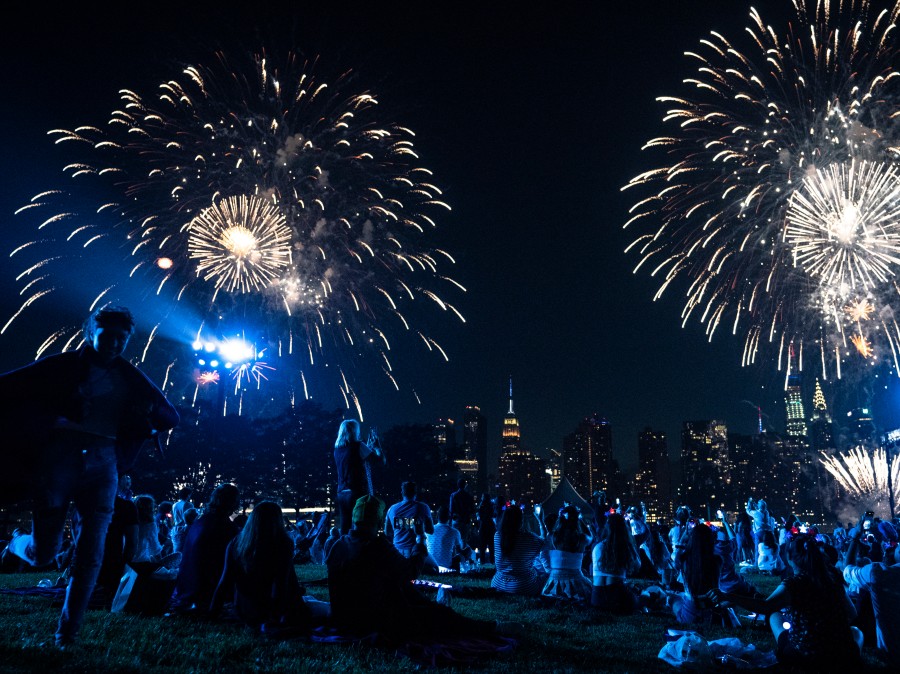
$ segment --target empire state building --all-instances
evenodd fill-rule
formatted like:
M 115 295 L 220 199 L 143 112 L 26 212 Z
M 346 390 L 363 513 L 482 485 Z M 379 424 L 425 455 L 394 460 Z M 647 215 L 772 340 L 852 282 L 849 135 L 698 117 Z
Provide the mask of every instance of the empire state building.
M 510 376 L 509 385 L 509 409 L 503 420 L 501 443 L 501 456 L 509 452 L 514 452 L 520 450 L 521 439 L 521 435 L 519 423 L 513 408 L 512 381 Z

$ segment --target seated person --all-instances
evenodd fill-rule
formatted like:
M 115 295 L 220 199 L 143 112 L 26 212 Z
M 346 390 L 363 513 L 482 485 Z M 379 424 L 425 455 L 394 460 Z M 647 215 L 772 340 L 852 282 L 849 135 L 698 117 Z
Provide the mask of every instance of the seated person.
M 734 531 L 728 521 L 728 514 L 720 510 L 717 514 L 723 526 L 716 530 L 716 540 L 714 551 L 720 562 L 718 587 L 721 591 L 735 594 L 763 598 L 755 587 L 745 580 L 736 570 L 735 557 L 738 551 L 738 542 Z
M 138 514 L 138 533 L 134 555 L 130 561 L 135 562 L 147 562 L 158 563 L 162 566 L 173 568 L 177 567 L 180 561 L 181 553 L 172 553 L 168 546 L 169 541 L 164 545 L 160 544 L 158 525 L 154 517 L 154 512 L 156 508 L 153 497 L 146 494 L 136 496 L 133 500 Z
M 523 529 L 524 515 L 522 509 L 512 501 L 504 507 L 494 539 L 495 561 L 496 572 L 492 578 L 491 585 L 497 591 L 535 596 L 540 594 L 547 579 L 550 566 L 547 545 L 543 538 Z
M 714 589 L 718 590 L 720 560 L 715 554 L 716 535 L 707 524 L 696 523 L 690 528 L 685 546 L 676 553 L 676 564 L 679 568 L 684 582 L 684 592 L 675 593 L 671 596 L 673 612 L 677 621 L 682 624 L 693 624 L 710 623 L 717 612 L 706 594 Z
M 103 558 L 97 581 L 97 591 L 102 593 L 103 597 L 111 601 L 116 593 L 125 570 L 125 564 L 132 560 L 136 550 L 138 534 L 138 513 L 134 502 L 129 498 L 123 498 L 118 492 L 114 501 L 113 515 L 106 535 Z M 124 482 L 120 479 L 120 494 Z
M 282 510 L 275 502 L 263 501 L 254 508 L 240 534 L 230 541 L 226 550 L 224 569 L 211 603 L 210 613 L 215 616 L 227 602 L 232 602 L 238 615 L 245 624 L 254 629 L 267 628 L 308 628 L 311 620 L 311 611 L 304 600 L 304 591 L 299 584 L 293 564 L 293 542 L 284 528 Z M 327 604 L 323 612 L 327 616 Z
M 542 591 L 544 596 L 568 600 L 589 601 L 592 591 L 592 584 L 581 571 L 586 551 L 593 539 L 588 526 L 584 523 L 577 507 L 569 505 L 561 509 L 556 520 L 549 538 L 551 548 L 548 553 L 550 567 L 549 576 Z
M 385 521 L 385 534 L 403 556 L 411 556 L 416 540 L 416 529 L 421 527 L 426 534 L 434 534 L 434 526 L 430 509 L 427 504 L 417 501 L 416 496 L 417 488 L 414 482 L 408 481 L 401 484 L 402 501 L 394 504 L 388 509 Z
M 760 533 L 760 541 L 758 545 L 758 556 L 757 567 L 760 572 L 773 575 L 780 575 L 785 569 L 785 565 L 779 554 L 779 547 L 776 542 L 774 532 L 770 531 L 764 531 Z
M 630 528 L 621 514 L 613 513 L 605 517 L 598 544 L 592 550 L 593 586 L 590 604 L 596 609 L 622 615 L 636 612 L 638 605 L 636 593 L 626 583 L 626 577 L 639 571 L 641 564 L 640 556 Z
M 471 554 L 470 549 L 464 546 L 461 532 L 449 524 L 449 512 L 446 506 L 440 506 L 437 512 L 438 522 L 434 527 L 434 532 L 426 537 L 429 555 L 437 570 L 460 569 L 460 563 L 462 558 Z
M 769 615 L 769 624 L 776 642 L 776 655 L 780 663 L 813 671 L 838 671 L 861 664 L 862 633 L 850 624 L 856 613 L 847 595 L 840 572 L 828 562 L 814 537 L 802 533 L 793 537 L 787 545 L 789 562 L 794 575 L 787 578 L 764 600 L 721 592 L 716 588 L 706 595 L 716 603 L 735 604 L 762 615 Z
M 333 621 L 339 627 L 358 634 L 370 634 L 375 632 L 393 642 L 402 642 L 417 638 L 495 634 L 503 627 L 500 623 L 470 619 L 425 597 L 412 583 L 420 571 L 427 553 L 421 529 L 417 532 L 413 550 L 408 557 L 401 554 L 381 533 L 384 516 L 384 503 L 376 497 L 366 495 L 357 500 L 352 512 L 352 530 L 333 545 L 327 559 L 329 591 Z
M 239 493 L 234 485 L 226 483 L 218 486 L 213 492 L 206 510 L 191 526 L 185 539 L 171 609 L 178 612 L 207 612 L 224 567 L 226 547 L 239 532 L 231 517 L 239 506 Z
M 874 617 L 877 649 L 884 655 L 889 665 L 896 671 L 900 670 L 900 546 L 894 545 L 886 548 L 883 562 L 859 565 L 858 556 L 862 531 L 857 531 L 851 538 L 847 554 L 846 565 L 843 571 L 844 578 L 851 587 L 868 595 Z

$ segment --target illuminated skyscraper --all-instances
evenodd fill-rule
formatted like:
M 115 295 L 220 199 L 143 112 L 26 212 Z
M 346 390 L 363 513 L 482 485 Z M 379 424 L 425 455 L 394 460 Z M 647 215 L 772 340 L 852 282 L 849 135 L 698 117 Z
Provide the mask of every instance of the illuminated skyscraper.
M 655 431 L 648 427 L 638 435 L 638 447 L 639 468 L 635 481 L 636 496 L 646 504 L 650 520 L 654 522 L 662 518 L 667 518 L 672 511 L 671 492 L 671 474 L 666 433 Z
M 804 437 L 808 435 L 805 412 L 801 394 L 801 382 L 799 372 L 794 366 L 794 357 L 793 344 L 789 348 L 789 358 L 788 367 L 790 373 L 787 378 L 785 393 L 786 415 L 787 420 L 786 429 L 788 437 Z
M 547 471 L 547 461 L 536 456 L 522 447 L 521 431 L 519 423 L 514 411 L 512 391 L 512 381 L 510 377 L 509 388 L 509 409 L 504 418 L 501 433 L 501 450 L 498 475 L 500 487 L 500 498 L 516 499 L 524 503 L 540 502 L 550 494 L 550 475 Z
M 504 418 L 501 434 L 501 457 L 508 451 L 514 451 L 519 449 L 521 442 L 521 433 L 519 423 L 514 411 L 513 403 L 512 380 L 510 376 L 509 385 L 509 408 L 508 412 Z
M 595 414 L 581 421 L 573 433 L 563 439 L 563 475 L 583 498 L 589 500 L 594 492 L 600 490 L 610 493 L 614 489 L 617 472 L 617 467 L 613 459 L 611 427 L 609 421 Z
M 832 419 L 827 409 L 825 398 L 819 380 L 816 379 L 813 401 L 813 411 L 809 422 L 810 440 L 811 448 L 816 452 L 834 449 L 833 424 Z
M 520 448 L 506 451 L 501 455 L 499 471 L 500 497 L 504 499 L 514 499 L 521 503 L 528 504 L 539 503 L 549 496 L 551 476 L 548 470 L 548 462 L 524 449 Z
M 477 462 L 477 489 L 480 493 L 489 489 L 489 476 L 496 476 L 496 466 L 492 470 L 489 465 L 487 438 L 487 426 L 485 417 L 481 414 L 479 406 L 466 406 L 463 416 L 463 460 Z
M 435 440 L 440 448 L 448 455 L 454 455 L 457 446 L 455 423 L 453 419 L 448 419 L 440 418 L 433 424 Z
M 727 438 L 727 428 L 724 422 L 713 420 L 687 421 L 683 423 L 681 460 L 683 477 L 681 495 L 682 502 L 691 507 L 696 512 L 708 517 L 715 514 L 716 509 L 725 504 L 725 497 L 730 487 L 731 479 L 729 450 Z

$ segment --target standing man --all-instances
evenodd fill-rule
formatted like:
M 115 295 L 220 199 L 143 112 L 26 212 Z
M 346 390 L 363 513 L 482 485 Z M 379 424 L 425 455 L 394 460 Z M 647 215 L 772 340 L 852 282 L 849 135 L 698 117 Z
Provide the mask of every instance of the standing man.
M 474 497 L 468 490 L 468 478 L 462 477 L 457 482 L 458 490 L 451 494 L 449 507 L 450 520 L 460 532 L 464 544 L 468 546 L 471 523 L 476 509 Z
M 428 505 L 416 500 L 417 488 L 415 482 L 402 482 L 401 489 L 403 500 L 391 506 L 388 510 L 385 522 L 385 533 L 387 540 L 392 542 L 399 552 L 406 557 L 411 557 L 418 543 L 424 545 L 426 541 L 423 532 L 430 535 L 434 533 L 434 526 L 430 509 Z
M 93 312 L 84 327 L 85 344 L 79 350 L 50 356 L 0 377 L 0 408 L 9 422 L 19 427 L 36 459 L 32 496 L 34 501 L 32 533 L 20 535 L 10 542 L 10 551 L 34 566 L 42 566 L 52 561 L 60 548 L 69 503 L 74 501 L 76 526 L 71 576 L 55 637 L 56 646 L 64 648 L 76 639 L 103 558 L 104 540 L 112 516 L 119 475 L 131 468 L 144 442 L 177 425 L 178 413 L 149 379 L 121 356 L 134 330 L 134 318 L 127 308 L 107 305 Z

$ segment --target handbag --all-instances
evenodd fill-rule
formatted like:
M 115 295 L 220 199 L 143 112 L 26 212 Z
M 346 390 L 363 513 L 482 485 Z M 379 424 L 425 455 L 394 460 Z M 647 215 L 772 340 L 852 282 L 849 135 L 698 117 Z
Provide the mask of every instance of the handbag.
M 174 591 L 176 579 L 172 576 L 162 577 L 154 575 L 161 565 L 155 562 L 133 562 L 125 565 L 125 571 L 121 579 L 110 610 L 114 613 L 124 612 L 145 615 L 162 615 L 168 606 L 171 597 Z

